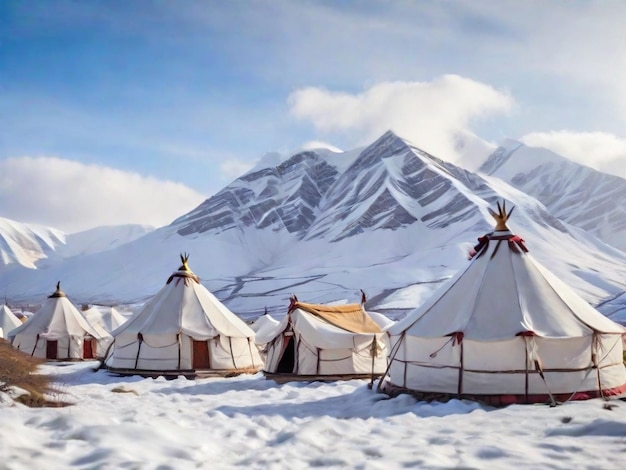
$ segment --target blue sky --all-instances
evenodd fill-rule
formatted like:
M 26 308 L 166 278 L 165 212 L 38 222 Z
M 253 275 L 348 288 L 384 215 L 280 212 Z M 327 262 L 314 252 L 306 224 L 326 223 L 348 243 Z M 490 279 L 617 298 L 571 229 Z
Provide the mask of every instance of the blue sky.
M 97 226 L 124 223 L 166 224 L 225 186 L 269 150 L 290 154 L 310 141 L 325 142 L 346 150 L 369 143 L 389 128 L 443 159 L 455 160 L 452 137 L 457 131 L 470 132 L 495 145 L 507 137 L 546 147 L 601 170 L 626 176 L 626 37 L 622 32 L 626 14 L 626 3 L 618 1 L 363 1 L 115 1 L 0 1 L 0 217 L 52 226 L 70 232 Z

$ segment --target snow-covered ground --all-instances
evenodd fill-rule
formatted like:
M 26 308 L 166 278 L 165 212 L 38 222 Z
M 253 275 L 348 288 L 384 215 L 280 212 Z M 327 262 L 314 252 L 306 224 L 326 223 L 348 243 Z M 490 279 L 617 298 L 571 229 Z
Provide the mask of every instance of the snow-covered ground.
M 6 400 L 0 403 L 0 467 L 9 469 L 58 468 L 138 469 L 237 468 L 267 469 L 334 468 L 382 469 L 405 468 L 452 468 L 623 469 L 626 456 L 626 401 L 611 401 L 612 409 L 604 409 L 604 401 L 571 402 L 552 408 L 545 405 L 516 405 L 498 409 L 486 407 L 473 402 L 453 400 L 447 403 L 424 403 L 405 395 L 391 399 L 368 388 L 368 382 L 358 380 L 330 383 L 290 383 L 279 385 L 258 374 L 221 379 L 173 380 L 110 376 L 104 369 L 94 373 L 95 362 L 42 365 L 42 372 L 56 376 L 64 399 L 76 404 L 63 408 L 32 409 Z

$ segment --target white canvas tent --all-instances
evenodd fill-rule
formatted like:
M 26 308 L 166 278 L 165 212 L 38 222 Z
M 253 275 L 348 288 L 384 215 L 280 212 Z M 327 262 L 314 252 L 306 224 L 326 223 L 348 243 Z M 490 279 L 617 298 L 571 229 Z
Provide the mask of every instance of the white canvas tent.
M 170 375 L 214 372 L 227 375 L 232 373 L 253 371 L 261 368 L 262 362 L 254 342 L 254 332 L 200 283 L 199 278 L 188 268 L 186 256 L 181 256 L 182 266 L 171 275 L 166 284 L 144 307 L 114 332 L 114 345 L 106 361 L 107 367 L 113 371 L 126 374 Z
M 495 231 L 481 238 L 467 267 L 436 292 L 426 303 L 412 312 L 388 330 L 391 336 L 390 367 L 378 386 L 389 393 L 409 392 L 425 398 L 454 397 L 467 397 L 495 404 L 541 402 L 620 394 L 626 392 L 626 370 L 623 363 L 622 327 L 602 315 L 528 253 L 523 240 L 512 233 L 505 224 L 510 214 L 498 204 L 499 214 L 490 211 L 498 223 Z
M 0 330 L 4 333 L 0 334 L 0 338 L 4 338 L 8 337 L 9 333 L 16 328 L 22 325 L 22 323 L 16 315 L 11 311 L 7 305 L 3 305 L 0 308 Z
M 299 302 L 293 297 L 287 315 L 272 329 L 257 332 L 257 343 L 264 346 L 264 352 L 266 359 L 265 372 L 268 377 L 278 378 L 282 373 L 287 379 L 308 378 L 370 376 L 382 374 L 385 370 L 388 345 L 387 335 L 380 326 L 365 311 L 362 304 L 351 304 L 335 306 L 310 304 Z
M 60 283 L 57 283 L 56 291 L 50 296 L 37 312 L 23 324 L 8 334 L 14 347 L 33 356 L 49 359 L 65 360 L 88 359 L 103 357 L 113 338 L 104 331 L 91 325 L 60 289 Z
M 263 361 L 265 364 L 266 356 L 266 350 L 267 342 L 271 340 L 275 336 L 275 332 L 280 322 L 273 318 L 266 310 L 266 313 L 255 320 L 250 326 L 255 333 L 255 340 L 256 346 Z
M 83 311 L 84 316 L 93 324 L 97 324 L 105 330 L 110 333 L 126 322 L 127 318 L 122 315 L 115 307 L 109 306 L 93 306 Z
M 391 319 L 380 313 L 371 311 L 367 311 L 368 315 L 379 325 L 382 331 L 387 331 L 390 327 L 396 323 L 396 321 Z

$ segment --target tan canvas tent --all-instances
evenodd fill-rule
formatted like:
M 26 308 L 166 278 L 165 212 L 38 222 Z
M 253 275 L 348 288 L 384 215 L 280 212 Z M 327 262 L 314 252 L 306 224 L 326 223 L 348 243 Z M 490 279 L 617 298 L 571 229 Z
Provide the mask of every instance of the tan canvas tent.
M 0 336 L 0 338 L 4 338 L 8 337 L 9 333 L 16 328 L 22 325 L 22 323 L 17 317 L 9 308 L 7 305 L 3 305 L 0 308 L 0 330 L 4 331 Z
M 103 358 L 113 338 L 106 332 L 91 325 L 60 289 L 58 282 L 56 291 L 50 295 L 38 311 L 26 322 L 9 333 L 9 337 L 14 347 L 33 356 L 49 359 L 64 360 Z
M 380 375 L 385 369 L 388 343 L 386 334 L 381 326 L 368 315 L 362 304 L 351 304 L 335 306 L 303 303 L 293 297 L 286 316 L 273 328 L 258 332 L 256 342 L 264 347 L 266 376 L 279 379 L 282 374 L 285 379 L 305 379 L 330 377 L 335 378 Z
M 181 256 L 182 264 L 170 277 L 164 287 L 138 312 L 114 332 L 114 345 L 105 363 L 109 369 L 119 373 L 161 375 L 191 375 L 200 371 L 227 374 L 261 369 L 262 362 L 254 342 L 254 332 L 200 283 L 199 278 L 189 269 L 186 256 Z
M 523 240 L 511 232 L 505 224 L 510 214 L 498 204 L 499 212 L 490 211 L 497 222 L 495 231 L 480 238 L 469 264 L 422 305 L 390 328 L 391 343 L 389 371 L 380 383 L 380 388 L 388 393 L 409 392 L 425 398 L 452 397 L 466 397 L 494 404 L 544 402 L 612 395 L 626 392 L 626 372 L 622 359 L 623 349 L 621 337 L 624 328 L 605 317 L 530 255 Z

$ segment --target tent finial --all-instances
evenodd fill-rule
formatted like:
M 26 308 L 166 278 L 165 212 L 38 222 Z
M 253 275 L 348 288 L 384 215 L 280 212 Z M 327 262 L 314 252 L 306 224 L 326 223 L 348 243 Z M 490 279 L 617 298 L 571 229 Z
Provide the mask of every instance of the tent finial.
M 297 302 L 298 304 L 298 299 L 296 295 L 294 294 L 292 294 L 289 299 L 290 300 L 290 304 L 288 308 L 288 313 L 290 313 L 295 309 Z
M 499 201 L 497 204 L 498 211 L 497 213 L 490 208 L 488 210 L 492 217 L 496 220 L 496 224 L 495 231 L 508 231 L 509 229 L 506 224 L 515 207 L 511 208 L 511 209 L 507 214 L 506 207 L 506 201 L 503 201 L 501 206 Z
M 60 281 L 58 281 L 56 285 L 56 289 L 54 293 L 49 296 L 51 298 L 65 297 L 65 293 L 61 290 L 60 285 Z
M 182 253 L 181 252 L 180 257 L 182 264 L 179 268 L 179 271 L 190 271 L 188 264 L 189 254 L 187 253 Z

